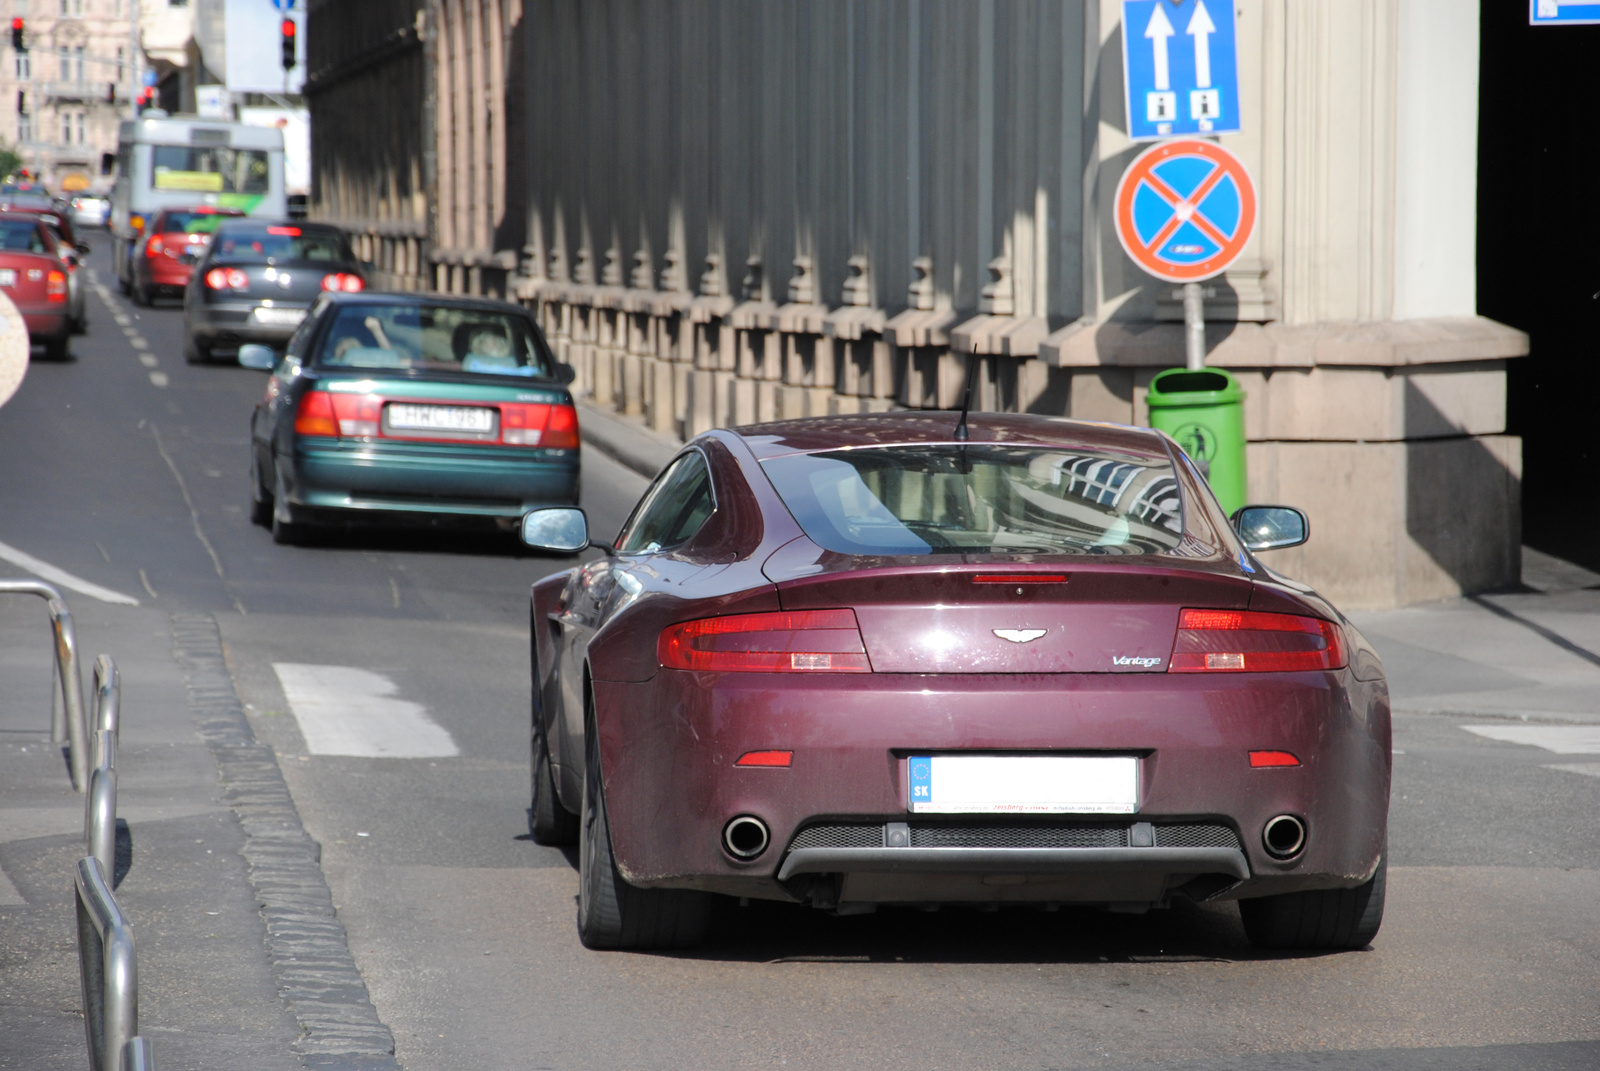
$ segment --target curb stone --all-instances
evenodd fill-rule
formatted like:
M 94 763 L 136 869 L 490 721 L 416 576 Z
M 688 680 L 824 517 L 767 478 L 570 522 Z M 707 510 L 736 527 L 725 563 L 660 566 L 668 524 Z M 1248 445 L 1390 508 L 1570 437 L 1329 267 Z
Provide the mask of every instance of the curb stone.
M 208 614 L 171 614 L 174 658 L 183 671 L 191 713 L 199 733 L 217 763 L 222 796 L 234 812 L 245 836 L 241 852 L 267 930 L 266 947 L 278 990 L 299 1025 L 299 1036 L 292 1048 L 306 1068 L 316 1071 L 399 1071 L 391 1030 L 380 1020 L 348 947 L 346 932 L 332 904 L 331 893 L 320 867 L 320 846 L 306 834 L 272 749 L 255 740 L 225 664 L 220 635 L 214 619 Z

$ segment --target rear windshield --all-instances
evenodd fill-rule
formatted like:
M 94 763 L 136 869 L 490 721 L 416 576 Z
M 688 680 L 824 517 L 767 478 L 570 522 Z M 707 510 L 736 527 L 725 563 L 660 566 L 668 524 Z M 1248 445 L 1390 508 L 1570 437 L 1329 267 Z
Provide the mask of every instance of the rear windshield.
M 349 262 L 353 258 L 341 234 L 337 231 L 305 228 L 289 225 L 249 224 L 231 224 L 216 235 L 216 259 L 234 263 L 257 263 L 295 261 L 328 262 Z
M 1015 553 L 1046 554 L 1152 554 L 1172 551 L 1183 538 L 1179 484 L 1168 459 L 1065 447 L 986 444 L 932 444 L 862 448 L 771 458 L 762 467 L 808 537 L 829 550 L 847 554 L 889 555 Z
M 379 369 L 458 372 L 529 377 L 550 375 L 552 363 L 542 341 L 523 317 L 507 313 L 425 304 L 386 304 L 340 306 L 320 346 L 316 364 L 325 368 Z
M 42 254 L 48 251 L 46 243 L 38 224 L 31 220 L 0 219 L 0 248 L 6 251 Z
M 266 194 L 269 190 L 268 152 L 256 150 L 237 150 L 226 146 L 154 145 L 152 149 L 152 169 L 151 184 L 153 189 L 224 193 Z
M 236 214 L 225 214 L 213 212 L 186 212 L 168 210 L 151 230 L 156 233 L 212 233 L 223 220 L 230 218 L 235 218 Z

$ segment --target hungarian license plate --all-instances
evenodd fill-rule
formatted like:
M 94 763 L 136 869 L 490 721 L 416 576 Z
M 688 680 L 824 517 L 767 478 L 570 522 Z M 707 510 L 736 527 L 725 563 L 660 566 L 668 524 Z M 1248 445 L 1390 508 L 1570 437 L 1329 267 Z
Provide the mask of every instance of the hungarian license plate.
M 1129 756 L 992 755 L 948 754 L 912 756 L 908 761 L 909 799 L 911 812 L 985 814 L 1026 813 L 1136 814 L 1139 802 L 1139 759 Z
M 293 308 L 277 308 L 257 307 L 254 311 L 255 318 L 261 323 L 281 326 L 298 325 L 305 317 L 308 310 Z
M 12 269 L 0 269 L 0 287 L 15 287 L 17 280 L 16 270 Z
M 385 416 L 389 427 L 397 431 L 452 432 L 476 434 L 490 434 L 495 428 L 495 411 L 488 408 L 406 404 L 391 404 L 386 407 Z

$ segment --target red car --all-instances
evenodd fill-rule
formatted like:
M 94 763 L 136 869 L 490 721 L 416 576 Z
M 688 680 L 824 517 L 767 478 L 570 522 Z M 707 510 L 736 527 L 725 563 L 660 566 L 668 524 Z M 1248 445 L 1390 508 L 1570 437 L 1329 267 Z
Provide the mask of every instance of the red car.
M 1245 507 L 1230 522 L 1181 448 L 1159 431 L 1020 415 L 954 415 L 897 414 L 793 421 L 709 432 L 690 443 L 647 491 L 606 556 L 533 585 L 532 834 L 542 843 L 580 842 L 579 932 L 589 947 L 684 947 L 704 936 L 710 894 L 782 900 L 849 914 L 886 905 L 1095 905 L 1126 912 L 1166 906 L 1174 898 L 1238 900 L 1248 936 L 1266 947 L 1364 948 L 1382 920 L 1391 753 L 1387 687 L 1377 653 L 1336 609 L 1309 589 L 1270 572 L 1251 552 L 1305 541 L 1305 515 L 1285 507 Z M 526 515 L 524 542 L 568 554 L 591 545 L 581 510 L 551 508 Z
M 0 287 L 16 306 L 23 317 L 32 342 L 44 344 L 47 359 L 58 361 L 66 359 L 72 326 L 69 310 L 69 270 L 55 236 L 37 214 L 0 212 Z
M 196 265 L 206 251 L 212 233 L 223 219 L 241 217 L 244 213 L 237 210 L 198 206 L 189 208 L 165 209 L 157 214 L 133 249 L 131 263 L 133 279 L 129 292 L 135 304 L 148 305 L 153 297 L 162 294 L 181 298 Z

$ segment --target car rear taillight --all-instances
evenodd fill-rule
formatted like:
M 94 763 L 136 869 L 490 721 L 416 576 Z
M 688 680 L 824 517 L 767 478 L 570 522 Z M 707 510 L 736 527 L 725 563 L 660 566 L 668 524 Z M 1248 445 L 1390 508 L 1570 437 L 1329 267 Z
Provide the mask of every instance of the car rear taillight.
M 214 268 L 206 273 L 204 280 L 207 286 L 214 290 L 230 289 L 235 290 L 243 290 L 249 288 L 249 278 L 245 272 L 237 268 Z
M 854 611 L 847 609 L 758 613 L 711 618 L 675 624 L 663 630 L 658 641 L 658 660 L 664 668 L 719 672 L 871 672 Z
M 68 292 L 67 277 L 64 272 L 57 270 L 50 270 L 46 278 L 46 292 L 47 300 L 54 302 L 63 302 L 67 300 Z
M 325 291 L 338 292 L 361 292 L 364 288 L 364 280 L 358 275 L 351 273 L 335 273 L 325 275 L 321 281 L 321 289 Z
M 383 400 L 381 396 L 370 394 L 332 393 L 320 391 L 308 391 L 301 399 L 296 415 L 295 430 L 298 434 L 312 436 L 375 437 L 379 435 Z
M 161 255 L 165 248 L 162 239 L 153 237 L 147 242 L 145 251 L 147 258 L 154 258 Z
M 572 405 L 564 405 L 507 403 L 500 405 L 502 442 L 509 445 L 537 446 L 554 449 L 576 449 L 579 443 L 576 413 Z
M 1339 669 L 1346 664 L 1343 637 L 1338 625 L 1318 618 L 1276 613 L 1225 610 L 1183 609 L 1180 614 L 1177 637 L 1168 672 L 1277 672 Z

